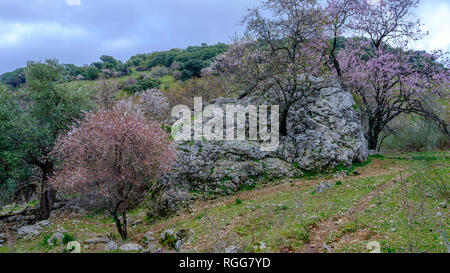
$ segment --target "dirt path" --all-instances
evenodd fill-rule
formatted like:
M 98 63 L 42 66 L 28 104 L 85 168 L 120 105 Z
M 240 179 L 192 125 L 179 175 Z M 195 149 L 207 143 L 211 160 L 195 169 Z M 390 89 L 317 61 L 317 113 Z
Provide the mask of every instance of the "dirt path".
M 262 199 L 267 196 L 286 191 L 292 190 L 292 185 L 301 185 L 305 186 L 314 185 L 326 181 L 332 182 L 341 181 L 345 182 L 350 180 L 367 178 L 374 176 L 379 176 L 397 172 L 403 168 L 397 165 L 391 167 L 391 168 L 384 169 L 381 167 L 385 161 L 374 159 L 371 165 L 358 169 L 358 174 L 355 176 L 324 178 L 312 179 L 308 180 L 304 179 L 287 179 L 276 185 L 267 185 L 260 189 L 257 189 L 240 193 L 230 196 L 223 197 L 210 201 L 199 201 L 192 207 L 193 211 L 220 206 L 234 204 L 236 197 L 244 201 L 255 199 Z
M 195 213 L 216 207 L 229 205 L 234 203 L 237 197 L 238 198 L 245 201 L 256 199 L 262 199 L 275 194 L 292 190 L 292 185 L 297 186 L 301 185 L 304 186 L 315 185 L 325 181 L 333 182 L 340 181 L 346 182 L 352 180 L 385 175 L 398 172 L 404 167 L 397 163 L 390 166 L 384 166 L 388 162 L 378 159 L 372 159 L 372 163 L 367 166 L 359 168 L 357 171 L 357 175 L 353 176 L 328 178 L 322 178 L 306 180 L 307 179 L 290 179 L 284 180 L 280 183 L 275 185 L 266 185 L 262 188 L 249 191 L 242 192 L 234 195 L 222 197 L 217 199 L 206 201 L 199 201 L 195 202 L 188 213 L 183 212 L 176 216 L 164 221 L 155 224 L 150 227 L 152 231 L 160 231 L 180 221 L 184 221 L 192 217 L 191 213 Z
M 370 201 L 381 193 L 394 185 L 397 181 L 405 179 L 411 175 L 409 174 L 405 174 L 402 170 L 398 170 L 399 174 L 397 175 L 391 180 L 384 183 L 363 197 L 356 206 L 352 207 L 346 214 L 334 216 L 314 224 L 309 232 L 310 241 L 299 251 L 305 253 L 332 252 L 332 249 L 350 242 L 363 241 L 367 236 L 369 230 L 362 229 L 358 229 L 354 232 L 346 234 L 338 238 L 333 238 L 332 242 L 327 245 L 326 243 L 330 235 L 338 231 L 338 229 L 344 225 L 353 221 L 352 217 L 357 214 L 369 208 L 370 204 Z

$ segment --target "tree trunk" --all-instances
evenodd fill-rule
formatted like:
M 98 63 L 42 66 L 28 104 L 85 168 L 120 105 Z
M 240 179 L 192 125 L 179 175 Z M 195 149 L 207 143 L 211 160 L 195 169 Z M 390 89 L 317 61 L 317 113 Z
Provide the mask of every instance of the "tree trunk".
M 120 220 L 115 213 L 112 213 L 112 216 L 116 225 L 118 232 L 122 239 L 124 240 L 127 238 L 124 235 L 121 222 Z
M 281 136 L 286 136 L 288 135 L 287 128 L 287 117 L 289 110 L 289 108 L 287 108 L 281 113 L 280 122 L 279 132 Z
M 121 223 L 120 219 L 115 212 L 113 213 L 111 213 L 114 221 L 116 225 L 118 232 L 122 239 L 125 240 L 127 239 L 127 221 L 126 212 L 123 213 L 122 217 L 122 221 Z
M 43 164 L 42 169 L 42 175 L 41 194 L 40 199 L 39 218 L 42 219 L 47 219 L 50 217 L 50 213 L 52 208 L 54 197 L 54 193 L 50 186 L 48 182 L 53 172 L 53 165 L 51 162 L 47 162 Z
M 123 230 L 122 228 L 123 234 L 123 238 L 124 240 L 127 239 L 128 234 L 127 233 L 127 217 L 126 212 L 124 209 L 122 216 Z
M 377 148 L 378 140 L 374 138 L 369 138 L 368 142 L 368 146 L 369 150 L 377 150 Z
M 381 132 L 379 132 L 369 129 L 368 140 L 368 149 L 371 150 L 377 150 L 378 146 L 379 134 Z

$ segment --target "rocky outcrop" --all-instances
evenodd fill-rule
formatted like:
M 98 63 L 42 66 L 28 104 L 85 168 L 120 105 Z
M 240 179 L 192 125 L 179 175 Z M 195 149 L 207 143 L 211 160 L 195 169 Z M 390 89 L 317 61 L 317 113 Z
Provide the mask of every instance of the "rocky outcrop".
M 194 198 L 214 198 L 220 195 L 232 194 L 240 190 L 249 189 L 260 183 L 284 177 L 300 176 L 305 171 L 321 171 L 340 166 L 349 167 L 355 162 L 361 163 L 367 160 L 368 156 L 367 144 L 363 132 L 356 104 L 351 94 L 343 90 L 335 79 L 327 80 L 318 78 L 313 80 L 310 91 L 307 95 L 297 99 L 290 107 L 286 119 L 287 135 L 280 137 L 280 144 L 276 151 L 268 152 L 261 151 L 258 141 L 187 141 L 176 143 L 178 158 L 173 167 L 173 172 L 165 177 L 154 192 L 151 206 L 154 210 L 152 214 L 166 214 L 184 205 Z M 241 99 L 231 98 L 219 98 L 209 103 L 225 109 L 225 105 L 233 104 L 248 105 L 279 105 L 276 100 L 259 96 L 249 96 Z M 282 104 L 279 109 L 284 109 Z
M 281 157 L 289 162 L 294 162 L 300 166 L 300 168 L 307 170 L 323 170 L 330 169 L 338 165 L 347 166 L 351 166 L 355 162 L 362 163 L 368 159 L 368 150 L 356 104 L 351 94 L 343 90 L 337 81 L 333 82 L 329 80 L 323 88 L 317 88 L 318 91 L 312 93 L 292 106 L 288 114 L 287 123 L 287 128 L 288 136 L 282 137 L 278 152 Z
M 254 187 L 257 182 L 262 179 L 269 180 L 300 174 L 302 172 L 297 169 L 290 163 L 277 157 L 276 153 L 262 152 L 256 143 L 246 142 L 221 142 L 196 141 L 192 142 L 178 144 L 178 157 L 176 165 L 176 172 L 169 178 L 173 181 L 183 181 L 191 192 L 197 192 L 206 193 L 207 196 L 214 196 L 220 194 L 230 194 L 245 189 Z

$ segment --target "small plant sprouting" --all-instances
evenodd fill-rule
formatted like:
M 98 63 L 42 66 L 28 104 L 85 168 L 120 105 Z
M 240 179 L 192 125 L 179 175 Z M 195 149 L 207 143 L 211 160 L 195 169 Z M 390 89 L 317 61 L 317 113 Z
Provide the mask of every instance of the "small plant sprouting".
M 75 241 L 74 235 L 73 237 L 71 234 L 65 233 L 62 239 L 62 243 L 65 245 L 72 241 Z
M 52 234 L 47 234 L 43 236 L 41 242 L 40 241 L 41 246 L 45 247 L 49 247 L 48 240 L 50 239 L 51 235 Z

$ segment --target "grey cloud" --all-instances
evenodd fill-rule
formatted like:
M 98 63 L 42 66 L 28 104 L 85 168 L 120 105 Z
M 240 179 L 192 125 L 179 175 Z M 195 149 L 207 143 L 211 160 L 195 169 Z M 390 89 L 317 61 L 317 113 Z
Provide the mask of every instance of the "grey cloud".
M 198 45 L 203 42 L 210 44 L 218 42 L 228 42 L 230 37 L 236 32 L 242 32 L 242 27 L 239 23 L 247 8 L 256 6 L 260 1 L 256 0 L 243 1 L 239 0 L 178 0 L 156 1 L 132 0 L 81 0 L 81 6 L 68 6 L 65 0 L 1 0 L 0 5 L 0 41 L 7 36 L 5 32 L 11 34 L 11 25 L 19 25 L 21 31 L 26 33 L 26 37 L 22 33 L 17 42 L 0 44 L 0 73 L 6 72 L 25 65 L 28 60 L 43 60 L 47 58 L 57 58 L 63 63 L 74 63 L 80 65 L 95 61 L 104 53 L 125 60 L 134 54 L 185 47 L 191 45 Z M 33 27 L 38 25 L 53 26 L 39 31 Z M 71 30 L 77 30 L 73 36 L 69 35 Z M 9 26 L 7 30 L 1 26 Z M 64 31 L 63 35 L 57 30 Z
M 135 54 L 175 48 L 181 48 L 191 45 L 198 45 L 203 42 L 210 44 L 218 42 L 228 42 L 233 33 L 241 33 L 243 28 L 239 24 L 248 7 L 256 7 L 262 0 L 110 0 L 81 0 L 81 6 L 68 6 L 65 0 L 0 0 L 0 74 L 25 65 L 28 60 L 43 60 L 47 58 L 57 58 L 63 63 L 86 64 L 97 60 L 101 55 L 106 54 L 124 60 Z M 443 23 L 434 24 L 432 19 L 438 11 L 429 7 L 448 7 L 447 0 L 422 0 L 418 12 L 421 17 L 429 18 L 428 28 L 431 32 L 430 38 L 422 43 L 418 48 L 431 48 L 439 40 L 444 39 L 442 29 L 449 26 L 448 16 L 442 16 Z

